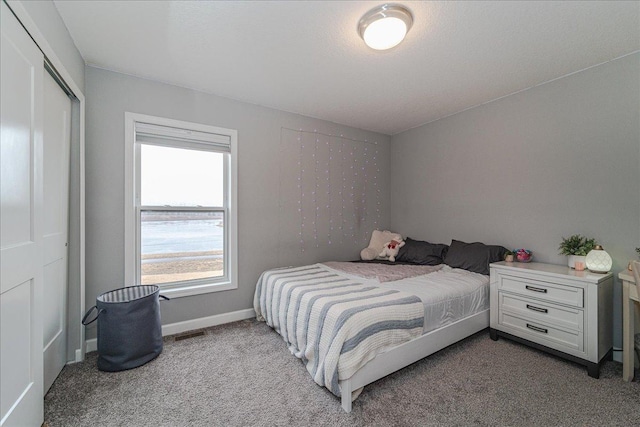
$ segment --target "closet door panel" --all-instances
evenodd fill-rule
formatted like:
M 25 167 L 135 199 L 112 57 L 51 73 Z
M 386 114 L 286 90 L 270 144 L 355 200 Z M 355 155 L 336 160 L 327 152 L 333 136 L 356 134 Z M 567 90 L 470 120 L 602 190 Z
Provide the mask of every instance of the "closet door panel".
M 43 229 L 44 251 L 44 291 L 43 324 L 44 392 L 48 390 L 66 363 L 66 349 L 67 327 L 66 322 L 68 283 L 67 260 L 69 186 L 70 127 L 71 100 L 50 75 L 46 74 L 44 78 L 44 225 Z
M 33 180 L 30 162 L 34 147 L 36 132 L 33 125 L 33 102 L 29 95 L 35 91 L 34 70 L 29 58 L 24 56 L 19 47 L 2 32 L 2 58 L 2 141 L 0 155 L 3 163 L 0 182 L 2 186 L 1 201 L 1 234 L 0 238 L 2 247 L 6 247 L 23 244 L 33 240 L 33 229 L 32 194 Z M 10 167 L 9 161 L 16 167 Z
M 42 54 L 3 1 L 1 7 L 0 83 L 1 87 L 0 128 L 1 149 L 0 156 L 0 215 L 1 219 L 0 232 L 0 349 L 0 426 L 40 426 L 43 420 L 42 295 L 43 265 L 42 215 L 43 207 L 43 154 L 42 137 L 43 77 L 44 67 Z

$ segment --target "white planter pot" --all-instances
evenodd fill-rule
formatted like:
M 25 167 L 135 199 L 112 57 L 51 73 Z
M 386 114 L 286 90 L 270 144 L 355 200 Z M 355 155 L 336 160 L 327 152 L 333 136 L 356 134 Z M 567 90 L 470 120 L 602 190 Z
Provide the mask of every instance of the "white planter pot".
M 568 258 L 568 266 L 571 268 L 575 268 L 575 262 L 577 261 L 585 263 L 586 257 L 586 256 L 569 255 Z

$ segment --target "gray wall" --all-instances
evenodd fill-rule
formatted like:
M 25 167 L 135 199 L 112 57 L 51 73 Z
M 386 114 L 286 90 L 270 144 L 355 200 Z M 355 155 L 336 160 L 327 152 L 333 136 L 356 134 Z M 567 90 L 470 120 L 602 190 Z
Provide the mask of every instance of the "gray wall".
M 380 171 L 378 179 L 382 196 L 380 222 L 381 226 L 388 225 L 389 142 L 390 137 L 190 90 L 91 67 L 86 67 L 87 119 L 86 142 L 86 304 L 92 306 L 98 294 L 124 285 L 124 206 L 124 115 L 126 111 L 200 123 L 238 130 L 239 266 L 239 289 L 174 299 L 168 303 L 163 303 L 162 316 L 164 324 L 251 308 L 256 281 L 263 270 L 278 266 L 295 265 L 332 259 L 354 259 L 368 242 L 369 231 L 364 242 L 364 230 L 357 238 L 346 240 L 340 245 L 308 245 L 303 253 L 291 242 L 298 242 L 299 221 L 295 212 L 290 222 L 281 220 L 282 212 L 279 200 L 296 198 L 297 194 L 280 194 L 285 188 L 280 183 L 280 169 L 288 170 L 298 168 L 297 157 L 281 152 L 281 127 L 339 134 L 352 138 L 378 142 Z M 95 329 L 87 329 L 87 338 L 95 337 Z
M 616 275 L 635 255 L 634 248 L 640 245 L 640 54 L 634 54 L 416 128 L 394 136 L 392 140 L 391 163 L 391 228 L 411 237 L 447 243 L 452 240 L 476 241 L 532 250 L 536 261 L 564 264 L 567 259 L 556 252 L 562 236 L 578 233 L 595 237 L 613 257 Z M 614 318 L 615 346 L 621 346 L 620 281 L 616 278 Z

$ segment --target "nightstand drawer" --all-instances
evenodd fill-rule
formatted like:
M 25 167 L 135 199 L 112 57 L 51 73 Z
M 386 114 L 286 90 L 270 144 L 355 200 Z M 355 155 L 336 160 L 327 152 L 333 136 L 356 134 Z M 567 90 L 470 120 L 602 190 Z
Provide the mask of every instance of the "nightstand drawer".
M 583 289 L 579 287 L 575 287 L 524 278 L 503 275 L 498 285 L 498 290 L 512 292 L 524 296 L 538 299 L 582 308 L 584 306 L 583 301 Z
M 532 319 L 528 319 L 523 316 L 513 315 L 507 312 L 500 312 L 500 324 L 509 329 L 513 329 L 513 333 L 543 345 L 562 350 L 563 348 L 580 351 L 584 351 L 583 332 L 560 328 L 555 325 L 551 325 L 544 322 L 540 322 Z
M 580 331 L 584 330 L 584 314 L 583 310 L 558 305 L 550 303 L 542 302 L 506 293 L 500 293 L 500 310 L 508 311 L 516 315 L 524 316 L 530 319 Z

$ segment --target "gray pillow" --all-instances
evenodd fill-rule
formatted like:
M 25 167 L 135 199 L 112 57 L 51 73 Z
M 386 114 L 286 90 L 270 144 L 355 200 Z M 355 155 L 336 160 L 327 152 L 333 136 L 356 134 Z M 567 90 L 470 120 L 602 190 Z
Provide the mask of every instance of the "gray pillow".
M 401 247 L 397 256 L 396 257 L 396 261 L 425 265 L 438 265 L 443 263 L 443 260 L 447 252 L 448 246 L 444 244 L 434 244 L 424 241 L 414 240 L 408 237 L 405 241 L 405 245 Z
M 480 242 L 469 243 L 453 240 L 443 262 L 453 268 L 459 268 L 489 276 L 489 264 L 493 262 L 503 261 L 507 249 L 501 246 L 493 245 L 486 245 Z

